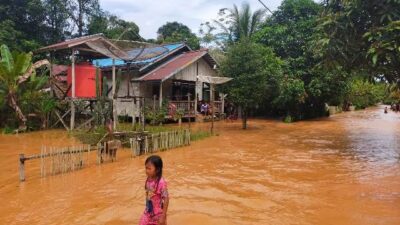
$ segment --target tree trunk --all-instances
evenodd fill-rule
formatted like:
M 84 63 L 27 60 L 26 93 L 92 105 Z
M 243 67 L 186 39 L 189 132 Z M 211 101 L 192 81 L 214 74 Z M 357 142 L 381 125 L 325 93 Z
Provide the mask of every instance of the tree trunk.
M 26 127 L 26 123 L 27 119 L 21 110 L 17 103 L 16 94 L 13 92 L 9 92 L 8 95 L 8 104 L 15 112 L 18 118 L 22 124 L 20 125 L 24 128 Z
M 79 6 L 78 13 L 78 31 L 80 38 L 83 34 L 83 28 L 84 24 L 83 19 L 83 14 L 84 2 L 81 0 L 79 1 L 78 2 L 78 8 Z
M 247 113 L 247 110 L 242 108 L 242 129 L 247 129 L 247 115 L 248 117 Z

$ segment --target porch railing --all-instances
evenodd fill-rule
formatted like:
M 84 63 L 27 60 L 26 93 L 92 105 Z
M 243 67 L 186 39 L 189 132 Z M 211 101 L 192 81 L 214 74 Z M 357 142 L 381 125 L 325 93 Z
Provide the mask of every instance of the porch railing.
M 215 113 L 222 113 L 222 101 L 214 101 Z
M 184 117 L 193 116 L 195 115 L 195 102 L 193 101 L 187 102 L 189 101 L 169 101 L 169 103 L 175 105 L 177 111 L 178 110 L 182 110 L 184 113 Z
M 168 100 L 169 103 L 174 105 L 176 107 L 175 110 L 182 110 L 184 113 L 184 117 L 195 116 L 195 101 L 190 101 L 190 102 L 183 100 L 178 101 L 174 100 Z M 146 98 L 145 101 L 145 106 L 149 109 L 159 110 L 159 101 L 157 98 L 154 102 L 154 98 Z M 214 101 L 214 106 L 216 115 L 217 114 L 222 113 L 222 101 Z M 201 102 L 198 102 L 198 108 L 201 104 Z M 190 110 L 189 112 L 189 108 L 190 106 Z

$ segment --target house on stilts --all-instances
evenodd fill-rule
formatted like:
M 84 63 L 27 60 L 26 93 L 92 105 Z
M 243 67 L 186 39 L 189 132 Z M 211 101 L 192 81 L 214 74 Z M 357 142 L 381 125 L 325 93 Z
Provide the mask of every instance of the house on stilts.
M 117 116 L 128 116 L 135 119 L 139 118 L 143 107 L 148 107 L 157 110 L 166 103 L 174 105 L 176 109 L 184 112 L 184 118 L 196 119 L 200 109 L 200 102 L 205 101 L 214 104 L 214 114 L 224 114 L 224 95 L 216 92 L 214 86 L 229 81 L 229 78 L 220 77 L 217 72 L 218 66 L 216 62 L 206 49 L 193 50 L 184 43 L 176 43 L 157 45 L 140 42 L 108 40 L 102 34 L 98 34 L 69 40 L 39 49 L 37 52 L 48 52 L 50 58 L 61 54 L 70 55 L 71 65 L 67 67 L 55 66 L 52 74 L 60 83 L 56 89 L 64 89 L 64 97 L 71 99 L 83 99 L 89 101 L 94 101 L 96 96 L 96 88 L 95 75 L 98 67 L 102 76 L 107 83 L 102 85 L 108 90 L 108 96 L 113 101 L 114 122 Z M 74 104 L 71 100 L 70 130 L 74 128 Z M 60 72 L 60 68 L 64 68 L 64 73 Z M 66 74 L 67 78 L 63 78 Z

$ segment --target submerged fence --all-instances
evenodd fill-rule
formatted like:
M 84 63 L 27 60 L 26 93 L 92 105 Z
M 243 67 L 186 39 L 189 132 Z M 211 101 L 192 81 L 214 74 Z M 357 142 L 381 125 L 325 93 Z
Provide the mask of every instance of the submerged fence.
M 25 162 L 31 160 L 40 159 L 40 176 L 42 177 L 70 172 L 81 169 L 89 165 L 90 159 L 90 152 L 97 151 L 96 159 L 98 165 L 108 161 L 112 162 L 116 160 L 117 149 L 121 147 L 121 141 L 117 140 L 112 140 L 107 142 L 99 143 L 97 146 L 83 145 L 64 147 L 42 147 L 40 154 L 26 156 L 23 154 L 19 154 L 19 177 L 20 181 L 25 181 Z M 190 131 L 187 129 L 179 130 L 151 134 L 145 133 L 137 134 L 135 138 L 130 138 L 131 152 L 133 156 L 161 151 L 182 146 L 190 145 L 191 137 Z
M 77 170 L 82 168 L 89 163 L 89 154 L 91 150 L 90 144 L 86 146 L 75 146 L 63 148 L 47 147 L 42 147 L 40 156 L 39 154 L 40 162 L 40 174 L 42 178 L 48 175 L 53 175 L 72 171 Z
M 121 146 L 121 142 L 117 140 L 107 141 L 109 142 L 99 143 L 97 146 L 83 145 L 64 147 L 45 147 L 45 146 L 41 148 L 41 153 L 29 156 L 25 156 L 24 154 L 19 154 L 19 177 L 20 181 L 25 181 L 25 162 L 29 160 L 40 159 L 40 176 L 43 177 L 51 175 L 61 174 L 81 169 L 88 165 L 89 165 L 89 153 L 93 151 L 97 151 L 97 163 L 100 164 L 109 161 L 115 161 L 117 149 Z
M 187 128 L 183 130 L 180 130 L 164 132 L 156 133 L 130 139 L 131 151 L 133 156 L 138 156 L 142 154 L 153 153 L 153 152 L 162 151 L 173 148 L 190 145 L 190 132 Z

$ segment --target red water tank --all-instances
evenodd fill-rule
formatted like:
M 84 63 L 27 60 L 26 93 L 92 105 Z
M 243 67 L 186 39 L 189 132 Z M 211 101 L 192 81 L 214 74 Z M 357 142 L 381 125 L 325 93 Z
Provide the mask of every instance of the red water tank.
M 95 98 L 96 96 L 96 67 L 89 63 L 81 63 L 75 65 L 75 97 L 78 98 Z M 72 67 L 70 66 L 67 71 L 67 83 L 69 86 L 72 85 L 72 71 Z M 102 87 L 101 82 L 102 81 L 101 76 L 101 71 L 99 70 L 99 78 L 100 85 L 98 86 Z M 72 86 L 69 90 L 68 95 L 70 98 L 72 95 Z

